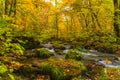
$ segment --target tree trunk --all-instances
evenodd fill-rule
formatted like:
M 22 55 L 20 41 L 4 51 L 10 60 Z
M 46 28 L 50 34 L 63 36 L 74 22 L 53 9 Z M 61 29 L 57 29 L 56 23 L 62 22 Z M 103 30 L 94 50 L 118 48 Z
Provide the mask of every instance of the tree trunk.
M 8 0 L 5 0 L 5 15 L 8 15 Z
M 120 37 L 120 0 L 113 0 L 114 6 L 114 29 L 117 39 L 117 43 Z
M 58 14 L 56 12 L 55 16 L 55 20 L 56 32 L 56 38 L 58 41 L 59 36 L 59 32 L 58 23 Z M 55 7 L 57 10 L 57 0 L 55 0 Z
M 17 4 L 16 0 L 13 0 L 13 4 L 14 6 L 13 7 L 14 11 L 13 9 L 14 14 L 13 17 L 17 16 L 16 15 L 16 2 Z

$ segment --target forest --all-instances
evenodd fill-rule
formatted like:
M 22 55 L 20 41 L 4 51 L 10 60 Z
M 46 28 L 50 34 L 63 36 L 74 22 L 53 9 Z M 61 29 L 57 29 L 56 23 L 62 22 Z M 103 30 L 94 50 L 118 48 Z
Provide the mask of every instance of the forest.
M 0 80 L 120 80 L 120 22 L 120 0 L 0 0 Z

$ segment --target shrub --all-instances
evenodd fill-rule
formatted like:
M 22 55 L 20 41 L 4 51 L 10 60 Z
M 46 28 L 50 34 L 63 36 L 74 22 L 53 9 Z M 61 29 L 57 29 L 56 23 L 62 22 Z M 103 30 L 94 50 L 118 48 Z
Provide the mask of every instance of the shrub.
M 0 74 L 2 74 L 6 72 L 7 70 L 6 66 L 3 64 L 1 64 L 0 67 Z
M 40 43 L 41 42 L 37 40 L 36 41 L 34 37 L 24 36 L 15 36 L 12 41 L 14 43 L 18 43 L 24 47 L 26 49 L 32 49 L 36 48 L 41 47 Z
M 8 42 L 10 43 L 4 42 L 3 43 L 1 48 L 0 46 L 1 51 L 0 49 L 1 55 L 5 55 L 3 54 L 7 53 L 5 54 L 9 53 L 13 53 L 8 55 L 23 55 L 24 51 L 24 48 L 18 43 L 12 43 Z
M 12 53 L 20 55 L 23 55 L 24 51 L 24 48 L 18 43 L 13 43 L 12 45 L 11 43 L 10 49 L 11 47 L 10 52 Z
M 10 69 L 7 69 L 9 68 L 4 65 L 6 64 L 0 64 L 0 80 L 15 80 L 15 78 L 13 74 L 11 72 L 10 74 Z

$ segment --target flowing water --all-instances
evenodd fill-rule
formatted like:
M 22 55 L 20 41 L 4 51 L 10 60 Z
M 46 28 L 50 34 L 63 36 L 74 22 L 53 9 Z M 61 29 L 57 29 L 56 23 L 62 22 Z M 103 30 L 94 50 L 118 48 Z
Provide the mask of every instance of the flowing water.
M 93 62 L 97 62 L 100 63 L 106 67 L 120 67 L 120 63 L 119 58 L 120 56 L 115 54 L 112 54 L 102 53 L 95 50 L 89 50 L 89 52 L 85 53 L 87 52 L 81 52 L 79 53 L 83 54 L 83 60 L 81 60 L 85 63 Z M 64 55 L 60 55 L 55 52 L 53 46 L 53 44 L 49 43 L 45 44 L 42 44 L 44 48 L 53 53 L 54 53 L 54 54 L 56 58 L 60 58 L 65 59 L 65 54 Z M 69 45 L 65 45 L 65 50 L 62 51 L 65 53 L 67 53 L 67 51 L 69 51 L 71 46 Z

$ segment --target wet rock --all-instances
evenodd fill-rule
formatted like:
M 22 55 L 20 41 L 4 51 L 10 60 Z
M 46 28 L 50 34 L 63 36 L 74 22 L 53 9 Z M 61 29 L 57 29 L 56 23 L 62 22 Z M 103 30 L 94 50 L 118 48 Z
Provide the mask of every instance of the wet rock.
M 112 59 L 115 61 L 119 61 L 119 58 L 115 57 Z
M 120 48 L 117 48 L 119 49 L 115 51 L 117 52 L 114 53 L 119 54 L 120 54 Z
M 65 54 L 62 50 L 58 49 L 55 49 L 55 52 L 60 55 L 64 55 Z
M 37 63 L 32 63 L 32 67 L 36 67 L 39 68 L 39 64 Z
M 54 48 L 52 47 L 47 48 L 50 49 L 50 50 Z

